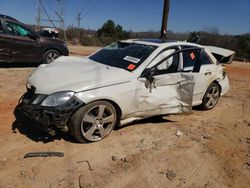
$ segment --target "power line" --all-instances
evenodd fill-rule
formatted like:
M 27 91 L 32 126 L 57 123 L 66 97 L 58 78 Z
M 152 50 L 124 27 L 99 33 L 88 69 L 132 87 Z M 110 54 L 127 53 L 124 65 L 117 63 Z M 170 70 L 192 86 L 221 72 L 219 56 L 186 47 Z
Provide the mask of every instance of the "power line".
M 96 1 L 96 2 L 92 8 L 90 7 L 88 11 L 83 15 L 85 16 L 82 16 L 83 11 L 88 9 L 89 6 L 91 1 L 89 0 L 88 0 L 81 10 L 82 11 L 78 11 L 76 19 L 78 23 L 78 28 L 80 28 L 80 24 L 82 19 L 83 21 L 83 17 L 84 17 L 90 13 L 90 11 L 94 9 L 95 7 L 96 9 L 96 7 L 100 1 Z
M 76 20 L 77 18 L 78 24 L 78 30 L 80 27 L 80 23 L 82 19 L 83 19 L 81 15 L 83 13 L 79 12 L 77 14 Z
M 85 7 L 84 5 L 80 12 L 82 12 L 89 6 L 90 2 L 90 0 L 87 0 L 86 5 L 85 3 Z
M 96 8 L 102 0 L 97 0 L 93 7 L 88 10 L 87 13 L 84 14 L 83 17 L 87 16 L 90 12 Z
M 45 8 L 44 4 L 43 4 L 42 0 L 38 0 L 37 7 L 38 14 L 37 17 L 37 25 L 36 30 L 40 30 L 41 22 L 42 21 L 48 21 L 55 27 L 56 27 L 53 21 L 49 15 L 46 9 Z M 46 19 L 42 18 L 45 16 L 43 16 L 44 14 L 48 17 Z
M 57 5 L 55 6 L 57 7 L 55 11 L 55 13 L 58 18 L 59 19 L 52 19 L 49 14 L 44 5 L 44 4 L 43 0 L 37 0 L 37 14 L 36 21 L 37 19 L 36 31 L 40 31 L 41 27 L 41 22 L 50 22 L 52 24 L 54 28 L 56 28 L 56 24 L 54 23 L 60 23 L 60 26 L 64 33 L 64 39 L 66 40 L 65 26 L 64 17 L 63 7 L 62 2 L 64 0 L 55 0 Z

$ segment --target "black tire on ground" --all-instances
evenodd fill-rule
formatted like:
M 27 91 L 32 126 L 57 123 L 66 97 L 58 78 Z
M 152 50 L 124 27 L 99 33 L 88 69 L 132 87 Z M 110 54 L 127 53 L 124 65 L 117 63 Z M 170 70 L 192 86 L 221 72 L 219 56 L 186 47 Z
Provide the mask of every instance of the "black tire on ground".
M 115 126 L 117 121 L 117 113 L 115 107 L 110 103 L 106 101 L 95 101 L 84 106 L 77 110 L 71 117 L 68 123 L 69 130 L 71 134 L 76 140 L 77 141 L 81 143 L 86 143 L 86 141 L 90 141 L 92 142 L 101 140 L 108 136 Z
M 203 97 L 201 106 L 203 110 L 209 110 L 213 109 L 216 105 L 219 99 L 221 90 L 220 86 L 216 83 L 212 83 L 208 88 L 205 93 L 204 97 Z
M 43 62 L 49 64 L 50 63 L 61 55 L 59 51 L 52 49 L 47 51 L 46 51 L 43 56 Z

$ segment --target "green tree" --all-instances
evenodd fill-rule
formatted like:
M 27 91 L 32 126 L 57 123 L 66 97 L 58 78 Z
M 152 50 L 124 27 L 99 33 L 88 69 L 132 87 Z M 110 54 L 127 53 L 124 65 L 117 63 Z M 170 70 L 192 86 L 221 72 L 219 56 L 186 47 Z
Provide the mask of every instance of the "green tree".
M 123 39 L 127 39 L 129 37 L 129 33 L 125 31 L 124 31 L 122 26 L 118 24 L 117 26 L 114 22 L 115 21 L 109 20 L 108 21 L 104 23 L 102 27 L 97 31 L 97 36 L 101 42 L 102 43 L 105 45 L 112 42 Z
M 115 24 L 112 20 L 109 20 L 105 23 L 104 23 L 102 27 L 97 32 L 97 36 L 100 37 L 100 36 L 109 37 L 113 38 L 116 34 L 117 33 L 116 29 L 116 25 Z

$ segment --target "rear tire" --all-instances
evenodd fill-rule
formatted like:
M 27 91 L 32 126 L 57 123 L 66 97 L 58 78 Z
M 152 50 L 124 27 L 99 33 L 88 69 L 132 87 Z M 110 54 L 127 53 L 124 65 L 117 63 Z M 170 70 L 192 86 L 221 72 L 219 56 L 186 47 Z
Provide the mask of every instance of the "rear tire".
M 43 56 L 43 59 L 44 63 L 48 64 L 55 60 L 57 58 L 61 55 L 57 50 L 52 49 L 47 51 L 46 51 Z
M 221 90 L 219 85 L 216 83 L 212 83 L 208 88 L 206 91 L 206 92 L 202 100 L 202 102 L 201 106 L 203 110 L 210 110 L 214 108 L 217 103 L 219 99 Z
M 69 121 L 69 129 L 71 134 L 77 141 L 81 143 L 85 143 L 87 141 L 96 142 L 94 141 L 99 141 L 103 139 L 108 136 L 115 126 L 117 121 L 117 113 L 115 107 L 110 103 L 106 101 L 95 101 L 97 102 L 90 103 L 77 110 L 72 116 Z

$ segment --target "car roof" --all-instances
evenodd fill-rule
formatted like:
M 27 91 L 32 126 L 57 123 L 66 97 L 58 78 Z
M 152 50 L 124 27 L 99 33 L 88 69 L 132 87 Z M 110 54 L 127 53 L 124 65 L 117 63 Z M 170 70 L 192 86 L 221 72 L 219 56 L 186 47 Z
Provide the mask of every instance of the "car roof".
M 5 19 L 16 21 L 19 21 L 14 18 L 6 15 L 5 15 L 0 14 L 0 18 Z
M 160 47 L 167 47 L 179 45 L 186 45 L 196 47 L 200 47 L 200 48 L 204 47 L 198 44 L 188 42 L 184 41 L 170 40 L 156 39 L 152 39 L 148 38 L 150 39 L 133 39 L 123 40 L 120 42 L 135 43 L 147 45 L 150 45 Z

